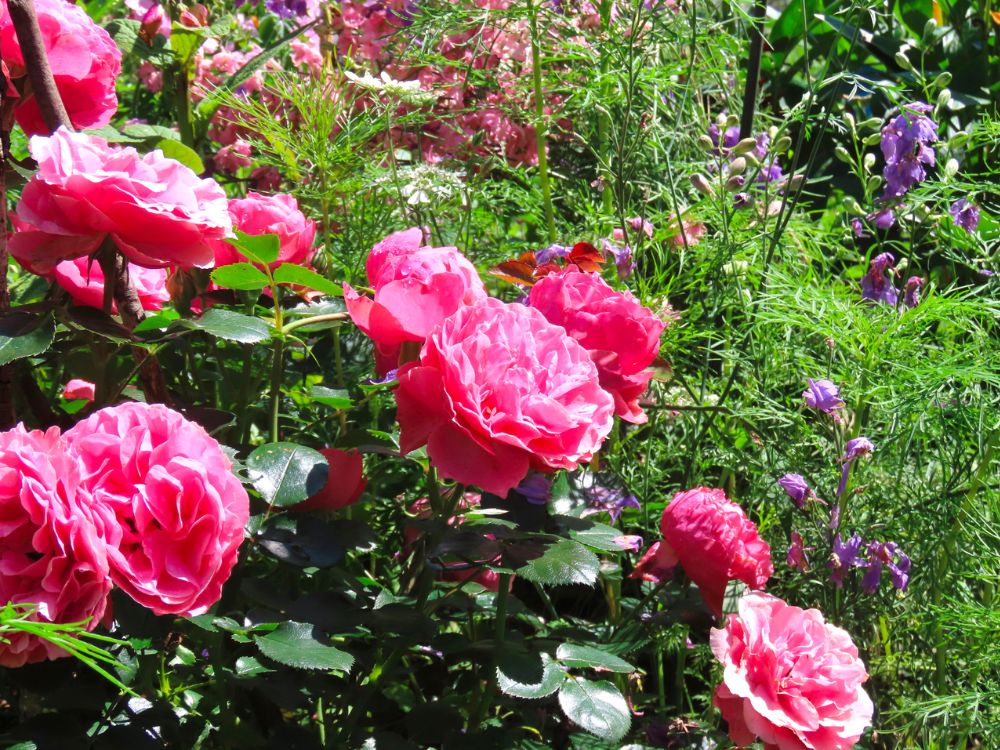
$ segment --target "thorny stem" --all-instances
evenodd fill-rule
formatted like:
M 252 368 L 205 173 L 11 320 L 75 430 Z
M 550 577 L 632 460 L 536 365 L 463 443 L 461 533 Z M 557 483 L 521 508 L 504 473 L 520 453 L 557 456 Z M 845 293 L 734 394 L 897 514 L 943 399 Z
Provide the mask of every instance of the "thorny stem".
M 72 125 L 57 89 L 48 60 L 33 0 L 8 0 L 8 8 L 18 41 L 25 63 L 25 67 L 32 91 L 46 125 L 51 133 L 61 126 L 71 129 Z

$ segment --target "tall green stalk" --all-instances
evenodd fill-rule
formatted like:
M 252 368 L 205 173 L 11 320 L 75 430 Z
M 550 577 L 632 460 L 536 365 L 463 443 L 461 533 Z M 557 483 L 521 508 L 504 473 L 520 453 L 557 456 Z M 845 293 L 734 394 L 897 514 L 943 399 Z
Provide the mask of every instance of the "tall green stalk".
M 547 160 L 547 127 L 542 90 L 540 39 L 538 27 L 538 9 L 533 1 L 529 1 L 528 7 L 530 28 L 532 65 L 533 90 L 535 103 L 535 126 L 538 157 L 539 178 L 541 187 L 549 242 L 556 243 L 556 233 Z

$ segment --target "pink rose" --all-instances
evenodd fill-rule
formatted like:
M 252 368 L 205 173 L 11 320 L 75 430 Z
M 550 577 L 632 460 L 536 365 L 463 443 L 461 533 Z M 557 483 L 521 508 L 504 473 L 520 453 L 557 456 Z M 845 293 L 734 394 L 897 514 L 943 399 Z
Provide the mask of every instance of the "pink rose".
M 249 512 L 249 498 L 220 445 L 199 426 L 166 406 L 126 403 L 100 410 L 68 431 L 64 436 L 79 457 L 84 473 L 83 483 L 102 510 L 109 547 L 112 580 L 138 602 L 158 614 L 198 615 L 217 602 L 235 564 Z
M 803 610 L 762 592 L 750 592 L 740 599 L 737 615 L 730 615 L 723 628 L 711 630 L 711 649 L 725 668 L 723 681 L 716 689 L 714 702 L 729 725 L 730 738 L 740 747 L 749 746 L 759 737 L 767 750 L 847 750 L 855 745 L 872 719 L 874 705 L 862 687 L 868 675 L 848 632 L 825 622 L 822 613 L 815 609 Z
M 63 0 L 34 0 L 43 42 L 57 89 L 74 128 L 99 128 L 108 124 L 116 112 L 118 105 L 115 89 L 116 80 L 121 71 L 121 52 L 108 33 L 91 19 L 83 8 Z M 25 63 L 5 1 L 0 4 L 0 55 L 14 79 L 25 76 Z M 14 117 L 28 135 L 49 133 L 34 95 L 19 100 Z
M 741 508 L 727 498 L 723 490 L 703 487 L 677 493 L 663 513 L 660 526 L 663 537 L 658 560 L 661 565 L 669 561 L 669 556 L 681 564 L 689 577 L 697 584 L 706 603 L 717 616 L 721 616 L 724 593 L 729 580 L 740 580 L 753 588 L 762 588 L 774 571 L 769 546 L 759 535 L 756 525 L 748 519 Z
M 274 234 L 279 236 L 280 247 L 278 259 L 269 265 L 273 269 L 285 262 L 308 266 L 314 253 L 312 246 L 316 229 L 315 222 L 306 218 L 299 209 L 296 199 L 292 196 L 283 194 L 267 196 L 250 191 L 245 199 L 229 200 L 228 209 L 235 229 L 250 235 Z M 229 243 L 217 241 L 212 243 L 215 251 L 215 263 L 217 267 L 247 260 Z
M 561 326 L 588 351 L 598 367 L 601 385 L 614 397 L 616 414 L 631 423 L 644 423 L 648 418 L 638 404 L 639 398 L 645 391 L 653 374 L 647 370 L 659 353 L 659 338 L 666 325 L 628 291 L 618 292 L 611 287 L 597 274 L 580 272 L 574 269 L 566 269 L 546 276 L 532 287 L 529 297 L 529 304 L 540 311 L 551 323 Z
M 53 271 L 53 275 L 58 284 L 69 293 L 75 304 L 103 309 L 104 275 L 99 263 L 93 262 L 87 257 L 79 257 L 74 259 L 60 262 Z M 166 288 L 167 273 L 166 269 L 148 269 L 129 263 L 128 272 L 144 310 L 153 311 L 161 310 L 171 298 Z M 113 311 L 117 311 L 117 306 L 112 304 Z
M 62 395 L 66 400 L 84 400 L 89 402 L 94 400 L 96 391 L 96 385 L 92 382 L 81 379 L 70 379 L 65 386 Z
M 225 238 L 232 230 L 224 190 L 213 180 L 198 178 L 192 170 L 157 150 L 142 156 L 135 149 L 110 145 L 102 138 L 60 129 L 50 137 L 33 136 L 28 147 L 39 168 L 25 186 L 13 220 L 18 231 L 10 239 L 10 252 L 20 263 L 35 273 L 48 274 L 60 261 L 93 254 L 109 236 L 131 262 L 149 268 L 162 268 L 170 265 L 208 267 L 215 257 L 209 240 Z
M 361 296 L 348 284 L 344 285 L 345 304 L 354 323 L 375 342 L 377 367 L 380 374 L 396 367 L 402 344 L 406 342 L 422 342 L 438 324 L 461 307 L 486 298 L 485 288 L 474 266 L 454 247 L 431 247 L 423 245 L 423 233 L 418 227 L 389 235 L 373 248 L 366 262 L 366 271 L 375 299 Z
M 584 349 L 561 328 L 547 322 L 537 310 L 518 304 L 505 304 L 495 299 L 485 299 L 473 305 L 461 308 L 432 331 L 421 350 L 419 362 L 401 367 L 396 395 L 401 449 L 404 454 L 426 444 L 429 457 L 442 476 L 504 497 L 533 467 L 541 471 L 575 468 L 579 461 L 588 461 L 609 433 L 613 422 L 613 399 L 599 386 L 597 369 Z
M 93 630 L 104 615 L 112 586 L 105 543 L 93 520 L 90 496 L 81 486 L 81 469 L 54 427 L 45 432 L 28 430 L 20 425 L 0 434 L 0 603 L 36 604 L 37 610 L 31 619 L 39 622 L 64 623 L 87 621 L 87 630 Z M 5 642 L 0 640 L 0 667 L 16 667 L 27 663 L 66 656 L 65 652 L 48 642 L 26 633 L 4 633 Z
M 289 510 L 300 511 L 337 510 L 345 508 L 356 502 L 362 495 L 367 485 L 367 480 L 363 474 L 363 459 L 357 449 L 342 450 L 334 448 L 326 448 L 319 451 L 327 460 L 329 470 L 327 483 L 320 491 L 306 500 L 290 507 Z

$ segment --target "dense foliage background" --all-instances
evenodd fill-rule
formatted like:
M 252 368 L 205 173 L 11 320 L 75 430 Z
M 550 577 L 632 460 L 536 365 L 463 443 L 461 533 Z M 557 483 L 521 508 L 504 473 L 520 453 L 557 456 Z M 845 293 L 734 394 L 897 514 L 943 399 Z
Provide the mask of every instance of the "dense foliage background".
M 767 590 L 846 629 L 868 668 L 876 718 L 861 747 L 988 748 L 1000 743 L 1000 616 L 995 597 L 1000 569 L 1000 353 L 998 283 L 1000 16 L 990 1 L 860 3 L 798 0 L 766 7 L 758 91 L 745 96 L 755 9 L 737 4 L 666 0 L 585 2 L 211 3 L 197 13 L 168 2 L 169 40 L 146 23 L 149 3 L 85 2 L 124 53 L 117 116 L 98 135 L 146 151 L 154 147 L 219 181 L 231 198 L 253 191 L 290 193 L 318 227 L 313 267 L 323 277 L 177 271 L 170 280 L 174 301 L 130 331 L 97 309 L 74 306 L 58 286 L 11 263 L 0 347 L 17 420 L 32 426 L 62 425 L 138 391 L 132 346 L 156 352 L 176 407 L 230 448 L 253 499 L 239 564 L 211 613 L 189 618 L 158 616 L 116 593 L 104 676 L 69 658 L 0 671 L 0 730 L 6 746 L 28 747 L 345 747 L 358 748 L 727 747 L 730 740 L 710 697 L 721 673 L 707 642 L 714 618 L 682 572 L 659 585 L 626 577 L 659 533 L 660 514 L 676 492 L 700 485 L 721 488 L 744 508 L 771 546 L 775 569 Z M 419 451 L 400 457 L 392 385 L 375 377 L 371 342 L 342 315 L 341 281 L 366 288 L 365 259 L 390 231 L 426 226 L 432 245 L 455 245 L 476 263 L 491 295 L 516 299 L 516 263 L 487 269 L 554 245 L 630 246 L 635 270 L 618 273 L 611 250 L 602 275 L 669 321 L 641 425 L 619 423 L 589 467 L 556 476 L 548 505 L 486 495 L 461 524 L 447 522 L 461 507 Z M 902 198 L 885 202 L 883 129 L 914 102 L 926 102 L 936 128 L 935 159 Z M 911 562 L 908 586 L 865 586 L 860 568 L 834 584 L 829 513 L 839 495 L 841 533 L 899 545 Z M 359 449 L 368 483 L 359 501 L 333 513 L 284 512 L 323 485 L 328 469 L 315 448 Z M 862 298 L 862 281 L 873 258 L 892 252 L 899 305 Z M 5 179 L 9 208 L 33 170 L 23 133 L 14 127 Z M 834 417 L 803 406 L 808 378 L 834 381 L 845 404 Z M 788 472 L 803 475 L 818 496 L 799 509 L 776 481 Z M 876 450 L 854 462 L 845 492 L 837 493 L 847 442 L 862 435 Z M 734 154 L 725 136 L 743 117 L 760 141 Z M 60 396 L 73 377 L 98 383 L 95 404 Z M 982 210 L 977 227 L 962 226 L 948 210 L 962 198 Z M 494 583 L 443 574 L 449 564 L 478 573 L 486 560 Z M 901 302 L 909 277 L 923 278 L 916 305 Z M 785 564 L 795 533 L 809 563 Z M 889 204 L 896 210 L 890 227 L 876 215 Z M 247 258 L 267 250 L 244 240 Z

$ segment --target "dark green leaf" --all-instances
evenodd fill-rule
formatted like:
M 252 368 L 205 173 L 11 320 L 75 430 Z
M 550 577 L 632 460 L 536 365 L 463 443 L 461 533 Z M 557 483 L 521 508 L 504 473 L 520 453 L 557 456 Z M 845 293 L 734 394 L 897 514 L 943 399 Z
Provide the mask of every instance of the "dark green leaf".
M 274 631 L 264 636 L 255 637 L 255 642 L 262 653 L 269 658 L 282 664 L 302 669 L 349 671 L 354 660 L 351 655 L 323 642 L 321 634 L 311 624 L 289 621 L 283 623 Z
M 269 326 L 262 320 L 232 311 L 216 308 L 212 308 L 197 319 L 180 321 L 185 326 L 204 331 L 219 338 L 244 343 L 258 343 L 269 339 L 271 331 Z
M 229 237 L 226 241 L 233 246 L 248 259 L 261 265 L 269 265 L 277 260 L 280 250 L 280 239 L 276 234 L 254 235 L 249 235 L 237 230 L 235 239 Z
M 163 152 L 164 156 L 171 158 L 190 168 L 194 173 L 200 175 L 205 171 L 205 167 L 200 157 L 194 150 L 177 140 L 165 138 L 156 143 L 155 147 Z
M 137 324 L 133 330 L 133 334 L 147 331 L 160 330 L 169 326 L 170 323 L 179 319 L 179 313 L 171 308 L 166 308 L 146 318 L 145 318 Z
M 608 742 L 618 742 L 630 729 L 630 714 L 626 701 L 615 685 L 607 681 L 593 681 L 571 677 L 563 685 L 558 694 L 559 703 L 568 718 L 587 731 Z
M 326 459 L 316 450 L 288 442 L 277 442 L 257 447 L 247 458 L 246 465 L 255 488 L 267 502 L 278 507 L 284 507 L 301 502 L 320 491 L 326 484 L 329 469 Z
M 339 389 L 334 389 L 323 386 L 316 385 L 311 388 L 310 393 L 310 397 L 314 401 L 336 409 L 346 409 L 351 407 L 353 403 L 347 390 Z
M 556 659 L 568 667 L 577 668 L 589 668 L 601 671 L 608 671 L 622 673 L 629 673 L 635 671 L 635 667 L 617 656 L 589 646 L 565 643 L 559 646 L 556 653 Z
M 237 677 L 248 678 L 275 671 L 260 663 L 256 658 L 244 656 L 237 659 L 235 665 L 235 672 Z
M 541 556 L 531 560 L 525 565 L 517 570 L 517 574 L 530 581 L 551 585 L 577 584 L 592 585 L 596 582 L 599 570 L 599 561 L 596 555 L 578 542 L 564 539 L 549 546 Z
M 271 519 L 258 537 L 259 545 L 280 561 L 296 566 L 323 568 L 330 567 L 342 560 L 345 554 L 345 547 L 334 538 L 333 531 L 329 524 L 320 519 L 310 515 L 282 516 Z
M 547 696 L 557 691 L 567 678 L 566 674 L 547 654 L 543 653 L 539 655 L 531 654 L 526 655 L 537 661 L 540 656 L 540 663 L 537 675 L 524 675 L 516 660 L 502 659 L 496 670 L 498 687 L 504 693 L 515 697 L 527 699 L 539 699 Z
M 221 287 L 236 290 L 258 290 L 268 285 L 268 279 L 266 274 L 255 266 L 249 263 L 240 262 L 227 265 L 217 268 L 211 273 L 212 280 Z
M 87 306 L 70 306 L 67 311 L 67 315 L 70 321 L 87 330 L 113 340 L 130 340 L 134 338 L 129 329 L 101 310 Z
M 139 36 L 141 22 L 137 20 L 125 19 L 115 19 L 105 28 L 125 55 L 130 55 L 147 60 L 160 67 L 166 67 L 172 65 L 176 59 L 173 52 L 165 47 L 166 41 L 163 37 L 157 36 L 152 47 Z
M 284 263 L 274 271 L 274 278 L 277 283 L 299 285 L 322 292 L 330 296 L 342 296 L 342 288 L 334 282 L 324 277 L 312 270 L 293 263 Z
M 55 335 L 55 323 L 50 315 L 37 315 L 20 312 L 12 312 L 0 317 L 0 366 L 15 360 L 40 354 L 50 347 Z

